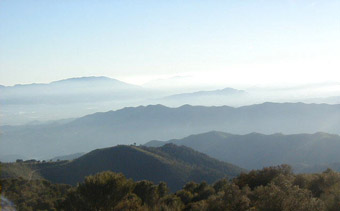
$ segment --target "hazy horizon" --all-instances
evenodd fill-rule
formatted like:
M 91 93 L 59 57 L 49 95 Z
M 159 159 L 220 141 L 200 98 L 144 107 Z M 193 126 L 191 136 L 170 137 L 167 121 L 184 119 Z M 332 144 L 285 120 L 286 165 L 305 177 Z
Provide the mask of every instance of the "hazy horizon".
M 0 75 L 0 84 L 5 85 L 43 83 L 69 78 L 87 76 L 105 76 L 118 79 L 129 83 L 141 85 L 153 80 L 178 76 L 191 77 L 192 83 L 238 86 L 306 84 L 333 81 L 340 77 L 340 43 L 338 38 L 340 34 L 339 15 L 340 2 L 335 0 L 321 1 L 295 1 L 291 0 L 277 1 L 183 1 L 168 2 L 150 1 L 146 2 L 134 1 L 103 1 L 99 2 L 87 1 L 70 1 L 14 0 L 5 0 L 0 3 Z
M 96 78 L 105 78 L 117 80 L 121 82 L 129 84 L 143 87 L 147 87 L 157 82 L 161 82 L 169 80 L 175 80 L 179 79 L 179 80 L 191 82 L 186 85 L 189 86 L 196 86 L 197 89 L 199 84 L 208 86 L 206 87 L 217 85 L 213 82 L 201 81 L 199 83 L 198 79 L 191 75 L 176 75 L 168 77 L 161 77 L 148 80 L 142 83 L 129 82 L 129 80 L 120 79 L 120 78 L 103 75 L 81 75 L 83 76 L 78 76 L 67 78 L 61 78 L 54 80 L 50 80 L 42 82 L 36 82 L 18 83 L 8 84 L 10 85 L 0 84 L 1 85 L 7 87 L 11 87 L 21 85 L 31 85 L 46 84 L 50 84 L 56 82 L 67 80 L 77 79 Z M 326 80 L 314 82 L 301 82 L 293 83 L 291 82 L 279 84 L 266 84 L 260 83 L 248 84 L 237 84 L 229 83 L 231 84 L 225 83 L 217 84 L 218 87 L 221 87 L 221 89 L 226 88 L 273 88 L 280 89 L 298 88 L 311 85 L 331 85 L 340 84 L 340 80 L 338 81 L 333 78 L 333 79 Z

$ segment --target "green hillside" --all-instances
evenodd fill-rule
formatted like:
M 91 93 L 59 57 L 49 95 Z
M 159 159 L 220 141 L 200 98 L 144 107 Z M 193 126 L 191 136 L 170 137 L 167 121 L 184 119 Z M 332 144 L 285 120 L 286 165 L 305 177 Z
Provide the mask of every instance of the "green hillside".
M 163 181 L 167 183 L 171 190 L 179 190 L 186 182 L 193 181 L 199 182 L 204 181 L 212 183 L 219 179 L 226 177 L 232 178 L 240 174 L 244 170 L 231 164 L 219 161 L 184 146 L 177 146 L 173 144 L 168 144 L 159 148 L 140 146 L 133 146 L 121 145 L 113 147 L 94 150 L 84 155 L 77 159 L 70 161 L 39 163 L 37 162 L 29 166 L 22 164 L 23 168 L 22 172 L 29 172 L 23 170 L 29 167 L 38 175 L 54 183 L 62 183 L 74 185 L 83 181 L 86 176 L 95 174 L 104 171 L 108 171 L 121 172 L 129 178 L 136 180 L 149 180 L 155 183 Z M 17 163 L 7 164 L 5 174 L 13 167 L 17 166 Z M 20 176 L 20 173 L 11 175 L 14 177 Z
M 9 178 L 19 178 L 19 177 L 23 179 L 30 180 L 43 179 L 42 175 L 40 173 L 41 170 L 44 169 L 54 168 L 55 166 L 59 166 L 64 164 L 68 162 L 68 161 L 47 162 L 43 161 L 43 162 L 35 160 L 25 160 L 27 161 L 18 160 L 17 162 L 9 163 L 0 163 L 0 178 L 4 179 Z
M 29 180 L 30 179 L 40 179 L 42 178 L 35 168 L 35 165 L 28 164 L 22 163 L 9 163 L 11 164 L 6 163 L 2 163 L 1 166 L 0 170 L 1 174 L 1 178 L 16 178 L 21 177 L 21 178 Z

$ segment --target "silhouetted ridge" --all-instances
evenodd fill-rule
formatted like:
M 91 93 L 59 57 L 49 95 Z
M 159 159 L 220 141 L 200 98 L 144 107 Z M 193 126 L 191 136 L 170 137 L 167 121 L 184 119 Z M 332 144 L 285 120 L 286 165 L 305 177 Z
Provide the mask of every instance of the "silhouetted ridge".
M 340 105 L 335 105 L 292 103 L 265 103 L 256 105 L 235 108 L 226 106 L 215 107 L 193 106 L 186 105 L 175 108 L 158 105 L 131 107 L 109 112 L 96 113 L 79 118 L 71 122 L 67 122 L 56 125 L 46 124 L 12 127 L 1 127 L 2 137 L 0 144 L 0 154 L 16 154 L 28 157 L 39 157 L 46 158 L 67 154 L 72 154 L 81 151 L 85 152 L 97 148 L 101 148 L 121 144 L 143 144 L 151 140 L 164 140 L 177 139 L 191 135 L 211 131 L 220 131 L 235 134 L 248 134 L 254 132 L 265 134 L 281 133 L 288 134 L 311 134 L 321 131 L 327 133 L 340 134 Z M 222 140 L 221 134 L 207 134 L 212 139 Z M 22 148 L 23 141 L 30 144 Z M 249 136 L 255 137 L 255 134 Z
M 278 133 L 270 135 L 266 135 L 259 133 L 251 133 L 244 135 L 236 135 L 220 132 L 213 131 L 209 132 L 190 136 L 180 139 L 174 139 L 164 142 L 154 140 L 145 144 L 147 146 L 161 146 L 168 143 L 173 143 L 177 145 L 184 145 L 206 154 L 217 159 L 227 161 L 242 167 L 249 169 L 255 169 L 265 167 L 263 166 L 278 165 L 283 163 L 292 164 L 296 171 L 300 173 L 304 169 L 309 169 L 308 172 L 312 172 L 310 167 L 316 166 L 317 167 L 324 166 L 323 170 L 340 160 L 340 154 L 337 152 L 340 147 L 340 136 L 323 132 L 319 132 L 312 134 L 302 134 L 286 135 Z
M 45 178 L 54 182 L 58 183 L 75 184 L 82 181 L 85 176 L 94 174 L 103 171 L 108 171 L 121 172 L 129 178 L 136 180 L 150 180 L 156 183 L 163 181 L 167 182 L 172 190 L 176 190 L 180 188 L 187 182 L 192 180 L 197 182 L 204 180 L 211 183 L 220 178 L 227 177 L 235 177 L 243 170 L 238 167 L 209 157 L 184 146 L 179 147 L 173 144 L 171 144 L 159 148 L 130 146 L 125 145 L 121 145 L 113 147 L 94 150 L 72 161 L 47 168 L 43 168 L 38 172 Z

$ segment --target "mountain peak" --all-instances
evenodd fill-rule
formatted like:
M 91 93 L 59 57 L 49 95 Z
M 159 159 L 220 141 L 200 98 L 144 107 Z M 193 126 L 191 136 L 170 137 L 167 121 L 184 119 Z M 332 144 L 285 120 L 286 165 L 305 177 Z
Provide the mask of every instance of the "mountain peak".
M 187 137 L 192 137 L 190 136 L 195 137 L 195 136 L 199 137 L 203 137 L 208 138 L 206 137 L 215 138 L 226 138 L 232 135 L 232 134 L 227 133 L 219 131 L 212 130 L 214 131 L 210 131 L 205 133 L 197 134 L 189 136 Z
M 106 170 L 110 170 L 116 172 L 121 172 L 128 177 L 137 180 L 150 180 L 156 183 L 163 181 L 167 182 L 170 188 L 175 191 L 181 188 L 187 181 L 194 181 L 199 182 L 202 178 L 210 183 L 227 176 L 234 177 L 244 170 L 241 168 L 228 163 L 217 160 L 184 146 L 180 147 L 173 144 L 158 148 L 141 146 L 122 145 L 94 150 L 84 155 L 79 158 L 69 162 L 47 168 L 39 169 L 42 176 L 54 182 L 70 184 L 75 184 L 83 180 L 85 176 Z M 200 169 L 205 169 L 206 173 Z
M 79 77 L 69 78 L 52 82 L 50 83 L 53 84 L 57 83 L 74 82 L 106 82 L 118 82 L 125 83 L 116 79 L 111 78 L 103 76 L 88 76 L 86 77 Z
M 53 81 L 49 83 L 40 83 L 22 84 L 16 84 L 13 86 L 6 86 L 0 85 L 1 88 L 5 88 L 16 87 L 16 88 L 21 87 L 29 87 L 27 86 L 33 87 L 37 87 L 51 85 L 59 84 L 72 83 L 81 83 L 102 82 L 118 83 L 123 84 L 128 84 L 124 82 L 119 80 L 103 76 L 87 76 L 85 77 L 76 77 L 63 79 L 61 80 Z

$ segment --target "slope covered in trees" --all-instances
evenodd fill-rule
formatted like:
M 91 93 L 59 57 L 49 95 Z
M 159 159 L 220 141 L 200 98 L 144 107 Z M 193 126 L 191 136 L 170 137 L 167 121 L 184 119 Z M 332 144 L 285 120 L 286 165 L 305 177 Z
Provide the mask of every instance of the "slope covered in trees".
M 338 151 L 340 148 L 340 136 L 326 133 L 302 134 L 287 135 L 279 134 L 266 135 L 257 133 L 252 133 L 245 135 L 235 135 L 227 133 L 213 131 L 211 132 L 189 136 L 182 139 L 174 139 L 166 142 L 152 141 L 146 144 L 146 146 L 161 146 L 166 143 L 172 143 L 187 146 L 215 158 L 223 161 L 227 161 L 248 169 L 258 169 L 267 166 L 278 165 L 285 163 L 292 165 L 297 172 L 305 171 L 310 172 L 316 171 L 321 172 L 330 167 L 337 169 L 336 165 L 340 160 L 340 155 Z
M 10 170 L 17 166 L 21 165 L 24 172 L 37 176 L 42 177 L 55 183 L 64 183 L 74 185 L 82 181 L 86 176 L 109 170 L 116 172 L 121 172 L 129 178 L 136 180 L 149 180 L 158 183 L 162 181 L 166 182 L 172 190 L 179 190 L 187 181 L 194 181 L 198 182 L 204 180 L 211 184 L 222 177 L 234 177 L 241 173 L 243 169 L 231 164 L 219 161 L 184 146 L 179 147 L 173 144 L 168 144 L 159 148 L 130 146 L 122 145 L 108 148 L 98 149 L 84 155 L 77 159 L 70 161 L 53 162 L 43 163 L 24 163 L 20 164 L 16 163 L 9 164 L 5 164 L 6 169 Z M 6 170 L 3 175 L 9 174 Z M 13 176 L 21 176 L 18 174 L 13 174 Z M 31 168 L 30 172 L 25 169 Z
M 70 190 L 71 186 L 63 184 L 53 184 L 47 180 L 37 179 L 24 179 L 21 177 L 15 178 L 0 179 L 0 188 L 2 197 L 6 197 L 7 198 L 2 198 L 0 207 L 5 211 L 10 211 L 15 209 L 12 208 L 16 208 L 16 210 L 24 211 L 43 210 L 56 210 L 57 204 L 60 201 L 64 200 L 67 194 L 68 190 Z M 7 206 L 2 204 L 3 201 L 8 201 Z
M 127 179 L 124 175 L 106 171 L 98 174 L 86 177 L 84 181 L 73 187 L 58 184 L 54 185 L 44 180 L 29 181 L 21 179 L 0 179 L 4 196 L 13 202 L 21 210 L 80 210 L 84 211 L 101 210 L 152 210 L 156 211 L 165 210 L 185 210 L 189 211 L 200 210 L 206 211 L 211 210 L 244 211 L 248 210 L 261 211 L 266 210 L 285 211 L 289 210 L 300 211 L 336 211 L 340 209 L 340 174 L 329 170 L 319 174 L 292 174 L 290 166 L 282 165 L 252 171 L 248 173 L 243 173 L 232 180 L 222 179 L 210 185 L 203 181 L 198 183 L 189 182 L 184 185 L 181 190 L 171 193 L 165 183 L 154 184 L 147 180 L 137 181 Z

